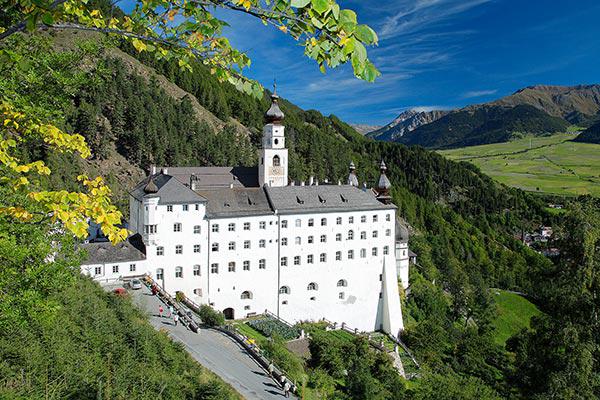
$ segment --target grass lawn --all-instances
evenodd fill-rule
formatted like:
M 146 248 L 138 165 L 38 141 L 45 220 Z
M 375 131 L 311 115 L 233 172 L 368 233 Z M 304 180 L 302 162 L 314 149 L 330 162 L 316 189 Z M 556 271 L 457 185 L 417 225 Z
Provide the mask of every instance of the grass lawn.
M 542 137 L 528 137 L 510 142 L 468 147 L 439 152 L 452 160 L 470 162 L 476 165 L 485 173 L 502 183 L 529 191 L 550 193 L 564 195 L 578 195 L 589 194 L 600 197 L 600 144 L 578 143 L 570 141 L 577 135 L 569 134 L 557 134 L 552 136 Z
M 241 333 L 251 339 L 254 339 L 257 343 L 261 341 L 266 339 L 266 337 L 247 324 L 242 322 L 235 322 L 234 325 L 239 331 Z
M 535 305 L 520 295 L 496 289 L 491 289 L 498 308 L 498 315 L 493 323 L 494 329 L 494 339 L 497 344 L 504 345 L 507 339 L 517 333 L 522 329 L 530 326 L 530 319 L 534 316 L 542 314 Z

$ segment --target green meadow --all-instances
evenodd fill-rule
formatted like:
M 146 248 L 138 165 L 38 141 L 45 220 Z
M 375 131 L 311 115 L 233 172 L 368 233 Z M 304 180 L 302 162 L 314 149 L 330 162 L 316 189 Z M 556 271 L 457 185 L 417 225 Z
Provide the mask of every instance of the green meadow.
M 535 192 L 541 192 L 564 195 L 581 195 L 588 194 L 600 197 L 600 144 L 578 143 L 570 141 L 577 135 L 569 134 L 556 134 L 551 136 L 541 137 L 527 137 L 509 142 L 469 147 L 440 151 L 440 153 L 453 160 L 470 162 L 476 165 L 485 173 L 502 183 L 525 190 Z
M 530 327 L 530 321 L 533 316 L 542 314 L 535 305 L 525 298 L 517 294 L 497 289 L 491 289 L 497 305 L 497 316 L 492 324 L 494 328 L 494 340 L 497 344 L 502 345 L 511 337 L 523 329 Z

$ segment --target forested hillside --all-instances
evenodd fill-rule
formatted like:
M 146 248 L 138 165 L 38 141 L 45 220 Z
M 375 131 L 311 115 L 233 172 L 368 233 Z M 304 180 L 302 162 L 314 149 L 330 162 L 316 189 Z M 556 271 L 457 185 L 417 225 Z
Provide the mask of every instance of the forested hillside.
M 600 144 L 600 121 L 588 128 L 579 135 L 574 141 L 586 143 L 593 143 Z
M 496 184 L 470 164 L 453 162 L 427 150 L 367 139 L 333 115 L 326 117 L 314 110 L 305 111 L 286 101 L 282 101 L 290 156 L 290 176 L 297 180 L 305 180 L 312 175 L 323 181 L 344 179 L 351 159 L 358 165 L 359 181 L 372 185 L 378 175 L 377 165 L 382 158 L 388 163 L 394 201 L 401 215 L 415 230 L 410 245 L 419 256 L 419 264 L 412 272 L 411 294 L 404 306 L 407 327 L 405 338 L 425 366 L 421 398 L 438 391 L 442 394 L 450 385 L 458 396 L 476 393 L 511 397 L 516 389 L 509 382 L 512 362 L 505 349 L 495 343 L 491 333 L 491 322 L 495 315 L 495 304 L 488 287 L 522 290 L 532 294 L 541 292 L 539 276 L 552 269 L 550 261 L 524 247 L 511 236 L 522 229 L 549 222 L 542 199 Z M 268 102 L 242 94 L 230 85 L 217 82 L 201 65 L 195 64 L 192 72 L 180 69 L 175 63 L 151 60 L 123 45 L 123 49 L 135 56 L 190 96 L 180 98 L 169 92 L 158 78 L 137 75 L 134 58 L 120 54 L 116 56 L 110 44 L 94 37 L 81 41 L 71 34 L 71 40 L 60 36 L 60 48 L 52 37 L 11 37 L 11 56 L 2 64 L 0 85 L 6 95 L 20 105 L 38 110 L 40 114 L 69 130 L 81 132 L 90 142 L 95 158 L 90 165 L 76 165 L 70 157 L 55 157 L 50 164 L 64 176 L 78 173 L 81 168 L 101 168 L 119 159 L 131 180 L 151 164 L 174 165 L 256 165 L 259 136 Z M 201 119 L 192 108 L 196 101 L 224 123 L 220 130 Z M 127 183 L 115 175 L 111 182 L 116 193 L 123 195 Z M 31 154 L 44 154 L 44 148 L 31 148 Z M 47 82 L 43 90 L 29 82 Z M 237 129 L 232 117 L 248 129 Z M 43 183 L 48 186 L 60 185 L 59 180 Z

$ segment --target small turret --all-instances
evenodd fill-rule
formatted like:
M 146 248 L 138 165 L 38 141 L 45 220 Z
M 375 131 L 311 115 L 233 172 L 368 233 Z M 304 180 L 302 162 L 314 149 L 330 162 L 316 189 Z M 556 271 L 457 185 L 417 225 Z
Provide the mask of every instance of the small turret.
M 351 186 L 357 187 L 359 186 L 358 181 L 356 174 L 356 169 L 355 165 L 352 160 L 349 166 L 349 173 L 347 181 L 347 184 Z
M 385 204 L 391 204 L 391 196 L 389 195 L 389 191 L 391 187 L 391 183 L 388 178 L 386 174 L 387 167 L 383 159 L 380 164 L 380 175 L 377 186 L 375 190 L 377 193 L 377 199 L 381 202 Z

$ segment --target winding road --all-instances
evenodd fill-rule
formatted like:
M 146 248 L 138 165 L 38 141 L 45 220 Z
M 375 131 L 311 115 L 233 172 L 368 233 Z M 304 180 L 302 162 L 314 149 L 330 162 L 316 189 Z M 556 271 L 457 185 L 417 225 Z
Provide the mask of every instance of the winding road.
M 211 329 L 201 329 L 195 334 L 181 324 L 175 326 L 170 318 L 158 317 L 158 308 L 161 303 L 166 310 L 168 309 L 158 297 L 152 296 L 149 290 L 145 287 L 141 290 L 131 291 L 134 300 L 140 308 L 148 312 L 150 322 L 157 330 L 166 329 L 173 340 L 181 342 L 193 358 L 205 367 L 219 376 L 236 390 L 245 398 L 251 400 L 280 400 L 285 398 L 281 389 L 243 348 L 231 338 L 225 334 Z

